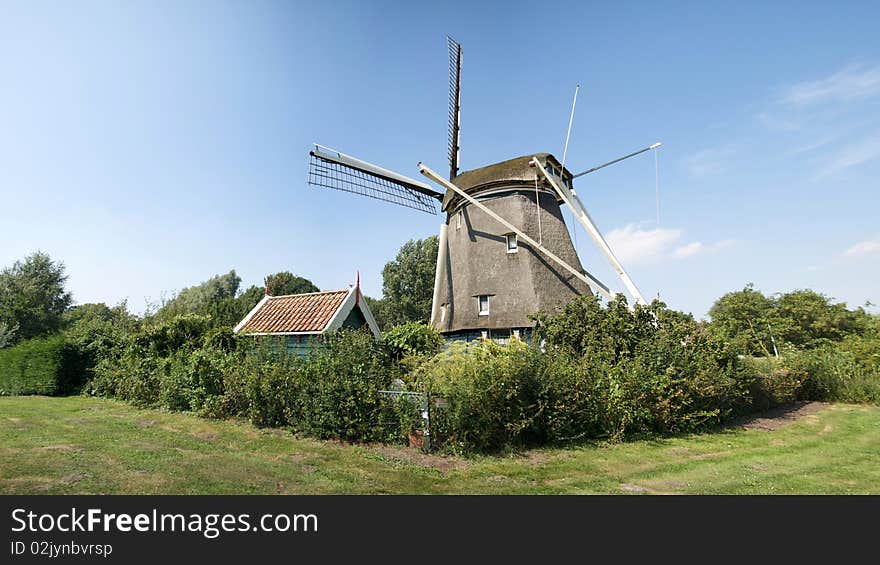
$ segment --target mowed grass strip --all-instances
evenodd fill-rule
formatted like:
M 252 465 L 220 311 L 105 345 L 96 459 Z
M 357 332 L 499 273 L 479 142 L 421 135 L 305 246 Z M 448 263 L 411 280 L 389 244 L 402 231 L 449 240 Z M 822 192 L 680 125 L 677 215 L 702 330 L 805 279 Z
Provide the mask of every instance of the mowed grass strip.
M 212 421 L 188 414 L 139 409 L 118 401 L 84 397 L 53 398 L 32 396 L 0 398 L 0 493 L 67 494 L 271 494 L 428 493 L 449 494 L 825 494 L 880 494 L 880 407 L 835 404 L 773 430 L 733 429 L 703 434 L 603 446 L 587 445 L 573 448 L 532 450 L 513 455 L 463 458 L 428 455 L 406 448 L 375 445 L 354 445 L 297 438 L 284 430 L 261 430 L 241 421 Z

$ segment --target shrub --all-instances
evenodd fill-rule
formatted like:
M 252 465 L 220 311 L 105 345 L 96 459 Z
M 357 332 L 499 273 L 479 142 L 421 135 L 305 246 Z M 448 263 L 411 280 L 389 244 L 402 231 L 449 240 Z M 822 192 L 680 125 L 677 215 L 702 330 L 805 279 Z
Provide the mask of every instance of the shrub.
M 132 345 L 151 351 L 160 356 L 167 356 L 181 349 L 193 349 L 199 346 L 211 327 L 211 318 L 205 315 L 183 314 L 172 318 L 166 321 L 148 326 L 132 336 Z
M 816 400 L 863 403 L 880 403 L 880 367 L 866 365 L 856 353 L 834 347 L 826 347 L 807 351 L 790 351 L 783 357 L 785 366 L 804 375 L 804 380 L 799 396 L 807 400 Z
M 95 366 L 101 359 L 120 354 L 127 341 L 128 336 L 137 327 L 137 322 L 132 315 L 127 312 L 126 304 L 122 303 L 116 307 L 110 308 L 103 304 L 86 304 L 77 306 L 64 314 L 65 329 L 64 334 L 66 342 L 77 350 L 82 359 L 86 381 L 93 376 Z
M 323 346 L 312 351 L 305 360 L 294 355 L 280 354 L 272 348 L 258 348 L 227 355 L 206 349 L 193 352 L 185 376 L 171 379 L 172 384 L 182 383 L 187 392 L 191 409 L 201 408 L 206 415 L 218 417 L 236 415 L 246 416 L 254 425 L 265 427 L 285 427 L 317 437 L 353 440 L 372 440 L 401 439 L 410 425 L 412 411 L 400 403 L 384 401 L 377 391 L 388 388 L 397 372 L 383 344 L 366 331 L 344 330 L 324 336 Z
M 391 329 L 380 342 L 365 330 L 344 330 L 324 336 L 323 343 L 305 358 L 290 355 L 282 343 L 269 339 L 243 348 L 229 328 L 211 328 L 208 317 L 186 314 L 132 333 L 109 331 L 107 340 L 84 340 L 101 352 L 88 391 L 143 405 L 195 411 L 209 417 L 242 416 L 260 427 L 286 427 L 315 437 L 362 441 L 400 441 L 421 428 L 421 400 L 411 396 L 391 398 L 379 393 L 399 378 L 407 379 L 409 390 L 439 400 L 431 406 L 433 443 L 453 452 L 485 452 L 541 444 L 689 432 L 713 426 L 737 414 L 764 409 L 796 399 L 880 402 L 877 332 L 850 336 L 840 343 L 807 350 L 786 348 L 781 358 L 736 357 L 730 344 L 705 324 L 656 302 L 630 310 L 622 299 L 603 307 L 595 297 L 582 297 L 554 315 L 538 314 L 533 343 L 452 345 L 439 352 L 442 340 L 434 329 L 414 322 Z
M 315 350 L 301 367 L 302 380 L 301 421 L 297 423 L 297 428 L 318 437 L 334 437 L 344 439 L 376 440 L 387 435 L 388 430 L 379 426 L 380 421 L 386 422 L 394 417 L 382 412 L 388 409 L 377 391 L 390 388 L 391 382 L 397 374 L 385 348 L 365 329 L 355 331 L 345 330 L 323 336 L 325 347 Z
M 747 383 L 737 378 L 735 358 L 727 345 L 690 317 L 667 309 L 660 302 L 630 310 L 624 301 L 614 301 L 604 308 L 591 296 L 571 302 L 563 311 L 553 316 L 539 315 L 535 341 L 543 340 L 545 352 L 517 341 L 504 348 L 490 343 L 467 346 L 454 346 L 424 363 L 413 374 L 416 388 L 446 398 L 445 407 L 434 411 L 432 425 L 446 439 L 446 448 L 453 451 L 488 451 L 539 443 L 558 443 L 581 439 L 618 439 L 637 434 L 678 433 L 706 428 L 748 408 L 751 402 Z
M 148 326 L 132 334 L 116 334 L 118 340 L 113 347 L 103 347 L 93 371 L 94 376 L 85 391 L 95 395 L 115 397 L 140 406 L 164 406 L 171 409 L 186 409 L 200 406 L 204 399 L 204 395 L 192 389 L 202 386 L 199 378 L 191 374 L 193 370 L 213 371 L 209 366 L 205 367 L 206 359 L 193 353 L 206 341 L 220 345 L 225 341 L 222 330 L 209 334 L 210 318 L 206 316 L 192 315 L 182 315 L 161 323 Z M 213 376 L 205 375 L 204 379 L 216 379 L 216 372 Z M 210 351 L 223 352 L 222 347 L 216 350 L 209 346 Z M 201 368 L 192 364 L 202 362 Z M 217 386 L 208 384 L 209 389 Z
M 802 367 L 787 366 L 783 360 L 772 357 L 745 357 L 739 359 L 737 366 L 738 377 L 744 389 L 748 391 L 749 399 L 748 408 L 752 411 L 761 411 L 793 401 L 803 397 L 803 387 L 808 377 Z
M 454 344 L 448 351 L 436 356 L 420 368 L 415 375 L 417 384 L 421 391 L 444 398 L 447 404 L 443 409 L 434 411 L 432 423 L 435 433 L 444 438 L 448 448 L 454 451 L 477 451 L 496 450 L 507 445 L 524 443 L 536 413 L 535 407 L 538 357 L 523 344 L 513 344 L 507 348 L 489 343 L 469 346 Z
M 589 385 L 607 387 L 607 394 L 596 408 L 609 404 L 608 418 L 604 430 L 614 437 L 624 433 L 659 432 L 663 433 L 687 431 L 713 424 L 741 409 L 747 398 L 735 376 L 735 358 L 728 346 L 690 316 L 666 308 L 663 303 L 656 301 L 647 307 L 639 306 L 629 310 L 624 299 L 613 300 L 604 309 L 594 296 L 575 299 L 557 315 L 537 315 L 536 335 L 545 341 L 546 349 L 572 358 L 581 371 L 587 371 L 593 375 Z
M 0 349 L 4 348 L 12 344 L 14 340 L 15 334 L 17 332 L 18 328 L 17 324 L 11 325 L 4 322 L 0 320 Z
M 302 362 L 297 358 L 292 358 L 289 363 L 279 361 L 264 363 L 256 367 L 244 384 L 247 407 L 245 413 L 253 424 L 262 427 L 279 427 L 286 426 L 301 427 L 304 418 L 305 384 L 300 367 Z
M 392 355 L 397 359 L 414 355 L 433 355 L 439 352 L 444 343 L 443 338 L 439 331 L 429 325 L 418 322 L 408 322 L 396 326 L 384 332 L 382 339 Z
M 23 395 L 28 394 L 61 395 L 74 393 L 78 391 L 85 379 L 83 359 L 77 350 L 65 341 L 63 336 L 57 335 L 52 337 L 31 339 L 12 347 L 0 350 L 0 395 Z

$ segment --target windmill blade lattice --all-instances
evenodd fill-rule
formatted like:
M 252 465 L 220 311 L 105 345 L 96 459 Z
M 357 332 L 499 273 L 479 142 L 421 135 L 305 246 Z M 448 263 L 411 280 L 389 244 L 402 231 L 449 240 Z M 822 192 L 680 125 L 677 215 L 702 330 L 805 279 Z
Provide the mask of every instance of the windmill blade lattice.
M 438 214 L 438 201 L 442 196 L 425 184 L 340 153 L 324 152 L 319 146 L 310 153 L 309 179 L 307 183 L 313 186 L 333 189 L 369 197 L 432 214 Z
M 447 35 L 447 43 L 449 55 L 449 82 L 448 105 L 448 141 L 447 146 L 450 168 L 450 181 L 458 174 L 459 166 L 460 140 L 460 111 L 462 50 L 461 45 Z

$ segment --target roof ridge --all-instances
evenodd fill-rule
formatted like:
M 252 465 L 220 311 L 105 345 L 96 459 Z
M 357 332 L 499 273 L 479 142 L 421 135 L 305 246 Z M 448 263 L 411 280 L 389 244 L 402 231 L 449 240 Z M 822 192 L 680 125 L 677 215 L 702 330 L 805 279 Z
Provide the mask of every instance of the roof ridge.
M 269 299 L 280 298 L 284 298 L 300 296 L 305 296 L 323 294 L 328 294 L 344 292 L 347 293 L 352 289 L 339 289 L 337 290 L 320 291 L 314 292 L 283 295 L 267 295 Z

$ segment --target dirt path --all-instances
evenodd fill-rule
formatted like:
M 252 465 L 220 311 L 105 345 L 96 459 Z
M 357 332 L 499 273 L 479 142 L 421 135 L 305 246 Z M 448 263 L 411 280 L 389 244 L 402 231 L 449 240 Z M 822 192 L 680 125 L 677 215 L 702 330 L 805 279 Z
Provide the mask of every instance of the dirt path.
M 729 427 L 773 431 L 804 416 L 814 414 L 831 406 L 828 402 L 802 401 L 774 408 L 761 413 L 744 416 L 732 420 L 724 427 Z

